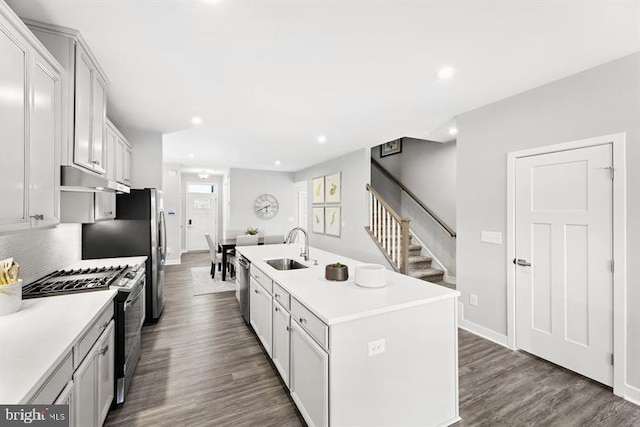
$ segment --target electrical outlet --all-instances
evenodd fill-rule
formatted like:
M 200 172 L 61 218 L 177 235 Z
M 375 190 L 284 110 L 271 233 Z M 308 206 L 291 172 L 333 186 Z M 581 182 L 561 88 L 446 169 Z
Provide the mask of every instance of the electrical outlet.
M 369 357 L 380 354 L 384 353 L 386 349 L 386 343 L 385 339 L 381 339 L 374 341 L 368 342 L 368 355 Z
M 469 298 L 469 302 L 471 306 L 473 306 L 477 307 L 478 305 L 478 296 L 474 294 L 470 294 Z

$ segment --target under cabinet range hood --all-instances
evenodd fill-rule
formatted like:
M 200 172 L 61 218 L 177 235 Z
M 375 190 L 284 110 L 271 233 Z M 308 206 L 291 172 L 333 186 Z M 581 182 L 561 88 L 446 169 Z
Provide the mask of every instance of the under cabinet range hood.
M 77 167 L 71 166 L 61 166 L 61 191 L 84 191 L 88 192 L 103 191 L 107 191 L 111 190 L 120 193 L 129 193 L 131 188 L 115 181 L 106 179 L 100 176 L 92 174 Z

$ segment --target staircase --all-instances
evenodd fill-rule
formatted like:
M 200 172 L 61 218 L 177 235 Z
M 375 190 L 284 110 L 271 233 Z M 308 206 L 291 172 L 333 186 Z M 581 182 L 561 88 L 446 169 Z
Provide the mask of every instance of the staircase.
M 395 270 L 406 275 L 433 283 L 443 283 L 444 271 L 433 267 L 431 257 L 423 254 L 423 246 L 412 243 L 412 236 L 409 229 L 410 220 L 399 216 L 368 183 L 366 187 L 370 195 L 370 223 L 366 229 Z

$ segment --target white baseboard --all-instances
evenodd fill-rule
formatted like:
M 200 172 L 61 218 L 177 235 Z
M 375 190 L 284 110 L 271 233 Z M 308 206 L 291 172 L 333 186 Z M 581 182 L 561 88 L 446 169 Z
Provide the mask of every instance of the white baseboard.
M 485 327 L 464 319 L 464 305 L 458 301 L 458 327 L 495 343 L 510 349 L 508 345 L 507 336 L 496 332 Z
M 185 249 L 181 249 L 181 252 L 179 253 L 184 254 L 188 252 L 186 249 Z
M 168 258 L 165 262 L 165 265 L 179 265 L 181 264 L 181 260 L 179 259 L 174 259 L 170 260 Z
M 628 384 L 625 384 L 625 388 L 624 399 L 636 405 L 640 406 L 640 388 L 637 388 L 632 386 Z
M 456 276 L 452 276 L 447 273 L 449 272 L 445 273 L 444 278 L 443 280 L 448 283 L 455 284 L 457 284 L 457 280 Z

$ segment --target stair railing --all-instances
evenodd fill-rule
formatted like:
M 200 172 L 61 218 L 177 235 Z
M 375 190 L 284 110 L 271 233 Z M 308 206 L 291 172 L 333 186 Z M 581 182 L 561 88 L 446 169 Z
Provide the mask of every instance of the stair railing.
M 441 228 L 447 232 L 452 239 L 456 239 L 457 235 L 455 230 L 454 230 L 448 225 L 434 212 L 410 190 L 374 158 L 371 158 L 372 165 L 374 166 L 410 197 L 414 200 L 416 204 L 422 208 Z
M 366 188 L 369 194 L 369 232 L 394 268 L 403 274 L 407 274 L 408 268 L 409 246 L 409 227 L 410 219 L 402 217 L 394 211 L 392 207 L 367 183 Z

